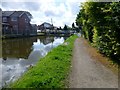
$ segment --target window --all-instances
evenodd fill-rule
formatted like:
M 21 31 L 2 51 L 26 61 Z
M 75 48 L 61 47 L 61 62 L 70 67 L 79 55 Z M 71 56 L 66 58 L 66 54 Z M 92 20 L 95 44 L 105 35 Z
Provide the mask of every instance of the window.
M 17 21 L 17 17 L 13 17 L 12 16 L 11 21 Z
M 2 18 L 3 22 L 7 22 L 7 17 L 4 17 Z
M 6 26 L 6 30 L 8 30 L 8 26 Z
M 28 23 L 28 21 L 29 20 L 25 19 L 25 22 Z

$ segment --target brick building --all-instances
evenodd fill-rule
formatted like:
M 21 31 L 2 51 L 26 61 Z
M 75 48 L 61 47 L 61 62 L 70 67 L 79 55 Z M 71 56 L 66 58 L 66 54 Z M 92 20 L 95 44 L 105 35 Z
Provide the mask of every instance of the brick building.
M 17 35 L 17 36 L 21 35 L 25 36 L 34 35 L 38 34 L 36 33 L 37 31 L 37 29 L 33 29 L 33 27 L 30 23 L 32 15 L 28 12 L 24 11 L 2 11 L 2 34 L 5 35 Z

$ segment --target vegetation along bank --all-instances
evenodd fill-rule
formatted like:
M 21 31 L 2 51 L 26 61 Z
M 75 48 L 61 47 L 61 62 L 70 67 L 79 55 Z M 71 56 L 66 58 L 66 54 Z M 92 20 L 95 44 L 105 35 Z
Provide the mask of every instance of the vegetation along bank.
M 39 60 L 39 62 L 35 65 L 37 66 L 32 67 L 20 78 L 9 86 L 12 88 L 61 88 L 65 87 L 65 85 L 66 79 L 69 73 L 69 69 L 71 64 L 72 55 L 72 51 L 75 39 L 77 38 L 77 35 L 74 35 L 72 36 L 66 40 L 63 44 L 55 48 L 47 54 L 47 56 Z
M 119 65 L 120 63 L 120 31 L 120 3 L 118 2 L 86 2 L 81 5 L 81 8 L 78 15 L 77 14 L 76 23 L 80 29 L 81 27 L 82 29 L 82 35 L 91 42 L 93 46 L 94 46 L 103 54 L 111 58 L 112 58 L 113 61 L 118 63 Z

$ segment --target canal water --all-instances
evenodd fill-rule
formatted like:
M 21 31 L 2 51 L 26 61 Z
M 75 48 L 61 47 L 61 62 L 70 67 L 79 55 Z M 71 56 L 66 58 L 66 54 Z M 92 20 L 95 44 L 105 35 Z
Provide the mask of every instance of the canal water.
M 39 59 L 40 61 L 40 58 L 44 57 L 49 51 L 55 47 L 56 47 L 64 42 L 64 40 L 68 37 L 51 37 L 42 36 L 38 37 L 23 38 L 19 39 L 10 39 L 2 40 L 2 58 L 0 58 L 1 64 L 0 70 L 2 73 L 0 76 L 2 80 L 0 80 L 0 87 L 2 87 L 9 84 L 9 83 L 14 81 L 20 77 L 30 66 L 34 66 Z

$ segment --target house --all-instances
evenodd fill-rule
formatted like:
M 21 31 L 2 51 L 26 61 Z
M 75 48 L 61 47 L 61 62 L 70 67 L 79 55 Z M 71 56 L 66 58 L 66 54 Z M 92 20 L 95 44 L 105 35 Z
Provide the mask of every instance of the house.
M 35 33 L 36 35 L 37 29 L 36 32 L 33 32 L 32 29 L 32 25 L 30 23 L 32 16 L 29 12 L 25 11 L 2 11 L 2 31 L 3 35 L 18 35 L 16 36 L 22 35 L 27 36 L 31 34 L 34 34 Z
M 55 26 L 54 25 L 54 30 L 57 30 L 59 28 Z
M 31 24 L 31 31 L 30 35 L 37 35 L 37 25 L 35 24 Z
M 45 22 L 40 25 L 38 25 L 38 30 L 42 30 L 40 31 L 47 30 L 53 30 L 54 28 L 52 24 Z

